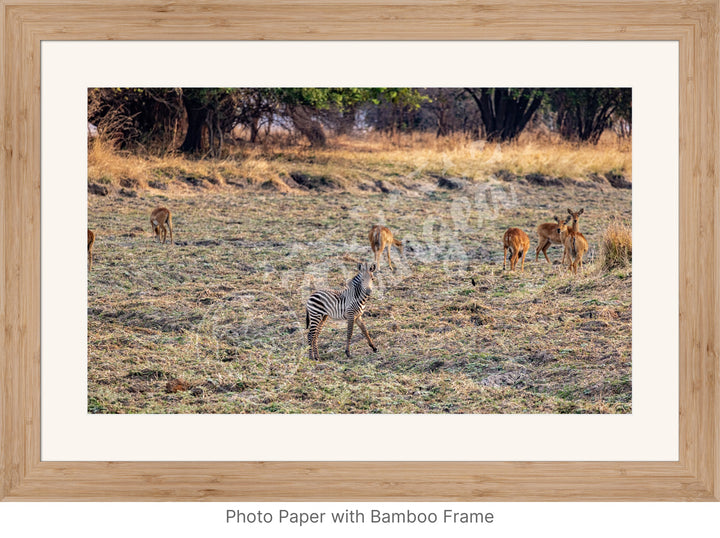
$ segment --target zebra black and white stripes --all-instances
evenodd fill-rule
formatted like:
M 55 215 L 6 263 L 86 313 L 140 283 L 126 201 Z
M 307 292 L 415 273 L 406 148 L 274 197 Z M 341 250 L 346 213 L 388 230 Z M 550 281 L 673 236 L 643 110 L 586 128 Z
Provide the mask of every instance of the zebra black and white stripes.
M 321 290 L 313 293 L 306 303 L 306 326 L 309 330 L 308 335 L 309 353 L 310 359 L 319 359 L 317 343 L 319 333 L 328 317 L 338 320 L 346 319 L 348 323 L 347 333 L 346 355 L 350 357 L 349 346 L 353 331 L 354 323 L 358 325 L 373 351 L 377 350 L 362 320 L 362 315 L 368 299 L 371 293 L 376 264 L 360 263 L 358 267 L 358 273 L 348 284 L 342 292 Z

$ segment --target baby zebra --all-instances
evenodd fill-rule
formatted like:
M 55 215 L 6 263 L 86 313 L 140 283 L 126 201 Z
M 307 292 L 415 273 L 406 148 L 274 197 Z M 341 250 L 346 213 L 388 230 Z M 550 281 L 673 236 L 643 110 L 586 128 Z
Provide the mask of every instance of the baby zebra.
M 319 333 L 328 317 L 338 320 L 346 319 L 348 323 L 347 333 L 346 356 L 350 357 L 349 347 L 354 325 L 356 322 L 373 351 L 378 352 L 362 320 L 362 315 L 367 301 L 371 293 L 373 279 L 376 268 L 375 264 L 360 263 L 358 267 L 358 274 L 349 282 L 347 287 L 341 292 L 333 291 L 316 291 L 309 298 L 306 304 L 306 326 L 309 330 L 308 335 L 308 341 L 310 348 L 309 355 L 310 359 L 320 359 L 317 344 Z

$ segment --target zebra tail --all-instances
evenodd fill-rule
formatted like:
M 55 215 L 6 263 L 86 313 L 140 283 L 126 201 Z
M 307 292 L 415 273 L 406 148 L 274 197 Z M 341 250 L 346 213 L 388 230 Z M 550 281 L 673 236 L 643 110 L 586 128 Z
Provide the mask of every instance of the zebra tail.
M 306 307 L 306 329 L 310 328 L 309 327 L 309 313 Z

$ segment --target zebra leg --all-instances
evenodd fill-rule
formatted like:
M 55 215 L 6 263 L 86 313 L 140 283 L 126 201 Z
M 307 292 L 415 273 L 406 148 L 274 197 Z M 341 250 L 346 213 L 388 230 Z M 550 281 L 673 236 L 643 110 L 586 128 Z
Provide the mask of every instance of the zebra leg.
M 309 357 L 310 361 L 314 359 L 314 354 L 313 345 L 315 340 L 316 324 L 316 320 L 314 319 L 309 322 L 308 333 Z
M 315 358 L 319 360 L 320 359 L 319 355 L 318 346 L 318 338 L 319 334 L 329 316 L 324 315 L 320 320 L 317 326 L 314 338 L 313 347 Z
M 350 353 L 349 348 L 350 343 L 353 332 L 353 328 L 355 320 L 351 317 L 348 321 L 347 332 L 347 341 L 346 348 L 345 352 L 347 357 L 349 358 L 351 357 Z
M 371 348 L 374 352 L 378 351 L 376 346 L 374 344 L 364 323 L 360 317 L 359 317 L 355 320 L 361 331 L 367 340 Z
M 314 316 L 310 318 L 309 322 L 308 333 L 309 355 L 310 360 L 320 357 L 317 350 L 317 341 L 319 332 L 322 327 L 323 321 L 323 317 Z

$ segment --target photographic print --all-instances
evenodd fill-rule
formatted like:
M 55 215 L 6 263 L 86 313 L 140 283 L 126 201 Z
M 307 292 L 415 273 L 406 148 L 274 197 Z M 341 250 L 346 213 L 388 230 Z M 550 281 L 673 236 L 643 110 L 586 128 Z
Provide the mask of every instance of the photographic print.
M 88 413 L 491 414 L 632 413 L 632 88 L 105 88 L 88 88 Z

